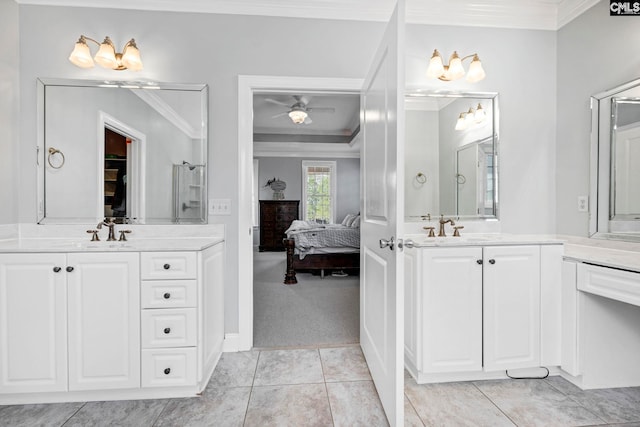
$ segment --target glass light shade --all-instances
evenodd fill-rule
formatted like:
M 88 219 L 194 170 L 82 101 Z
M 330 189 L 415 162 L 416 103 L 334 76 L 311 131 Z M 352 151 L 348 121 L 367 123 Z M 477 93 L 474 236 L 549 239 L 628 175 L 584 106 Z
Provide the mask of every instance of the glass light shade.
M 465 118 L 466 113 L 460 113 L 459 118 L 458 118 L 455 126 L 455 130 L 462 130 L 466 129 L 467 125 Z
M 288 114 L 291 119 L 295 124 L 299 124 L 303 123 L 305 119 L 306 119 L 308 114 L 305 111 L 301 110 L 293 110 L 288 113 Z
M 473 83 L 477 82 L 485 78 L 486 74 L 483 68 L 480 60 L 478 56 L 475 54 L 469 68 L 469 71 L 466 78 L 467 81 Z
M 455 50 L 452 55 L 449 63 L 448 74 L 449 80 L 456 80 L 464 76 L 465 71 L 462 65 L 462 62 Z
M 143 69 L 143 65 L 141 61 L 140 55 L 136 45 L 133 39 L 126 46 L 122 56 L 122 64 L 128 69 L 135 71 L 139 71 Z
M 94 58 L 97 63 L 103 67 L 108 68 L 114 69 L 118 67 L 115 52 L 113 45 L 107 36 L 104 41 L 101 45 L 97 53 Z
M 430 60 L 427 70 L 426 74 L 428 78 L 437 78 L 444 74 L 445 70 L 442 62 L 442 58 L 436 48 Z
M 89 68 L 94 67 L 94 62 L 91 56 L 91 53 L 89 47 L 84 41 L 79 41 L 75 43 L 75 47 L 68 59 L 75 65 L 82 68 Z
M 467 127 L 472 125 L 474 121 L 474 112 L 473 108 L 469 108 L 469 109 L 465 116 L 465 122 Z
M 478 106 L 474 114 L 474 121 L 477 123 L 479 123 L 485 120 L 486 116 L 486 114 L 484 110 L 481 105 L 482 104 L 478 104 Z

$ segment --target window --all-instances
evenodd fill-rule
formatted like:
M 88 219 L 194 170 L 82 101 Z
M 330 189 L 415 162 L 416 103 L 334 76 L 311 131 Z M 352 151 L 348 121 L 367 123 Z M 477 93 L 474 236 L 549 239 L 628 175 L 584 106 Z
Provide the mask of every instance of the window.
M 325 223 L 334 223 L 336 207 L 336 161 L 302 161 L 302 185 L 303 207 L 303 219 L 309 221 L 315 221 Z

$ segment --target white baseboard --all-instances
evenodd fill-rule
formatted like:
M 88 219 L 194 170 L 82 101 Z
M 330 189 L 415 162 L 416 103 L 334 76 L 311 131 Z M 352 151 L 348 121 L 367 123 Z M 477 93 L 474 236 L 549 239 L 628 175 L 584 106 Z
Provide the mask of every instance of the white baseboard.
M 230 334 L 225 334 L 225 338 L 223 344 L 223 352 L 238 352 L 239 350 L 239 334 L 237 333 L 228 333 Z

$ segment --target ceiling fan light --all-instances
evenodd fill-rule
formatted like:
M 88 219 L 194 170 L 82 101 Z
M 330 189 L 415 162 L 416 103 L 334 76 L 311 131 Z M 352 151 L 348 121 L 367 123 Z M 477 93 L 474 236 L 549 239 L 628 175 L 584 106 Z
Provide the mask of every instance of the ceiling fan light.
M 469 67 L 469 71 L 466 78 L 467 81 L 473 83 L 477 82 L 485 78 L 486 74 L 483 68 L 480 60 L 477 54 L 475 54 L 471 63 Z
M 443 75 L 445 71 L 443 64 L 442 59 L 437 49 L 435 49 L 429 62 L 428 68 L 426 73 L 428 78 L 434 79 L 439 77 Z
M 89 48 L 83 35 L 76 43 L 75 47 L 68 59 L 75 65 L 82 68 L 90 68 L 94 67 L 94 62 L 91 56 L 91 53 Z
M 94 58 L 96 62 L 100 65 L 105 68 L 118 69 L 118 63 L 116 57 L 114 46 L 109 37 L 105 37 L 105 38 L 98 51 Z
M 304 110 L 296 109 L 292 110 L 288 114 L 292 121 L 296 124 L 303 124 L 308 115 Z

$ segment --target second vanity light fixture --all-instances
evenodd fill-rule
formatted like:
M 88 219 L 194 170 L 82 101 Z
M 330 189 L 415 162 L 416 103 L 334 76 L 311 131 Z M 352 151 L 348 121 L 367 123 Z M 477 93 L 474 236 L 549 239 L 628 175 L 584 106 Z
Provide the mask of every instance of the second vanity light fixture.
M 475 110 L 471 107 L 467 112 L 461 112 L 455 126 L 455 130 L 463 130 L 468 128 L 475 123 L 478 124 L 484 121 L 486 117 L 486 114 L 480 102 Z
M 129 69 L 135 71 L 143 70 L 143 66 L 140 58 L 140 54 L 134 39 L 129 40 L 122 49 L 122 53 L 117 53 L 114 44 L 107 35 L 102 43 L 88 37 L 81 35 L 79 39 L 76 43 L 73 51 L 68 59 L 75 65 L 82 68 L 92 68 L 94 65 L 94 59 L 101 67 L 117 70 L 122 70 Z M 91 41 L 100 47 L 93 59 L 87 41 Z
M 474 83 L 484 79 L 486 75 L 479 58 L 476 53 L 460 58 L 456 50 L 454 51 L 449 60 L 449 65 L 444 65 L 439 52 L 435 49 L 430 60 L 427 70 L 427 77 L 432 78 L 437 78 L 444 81 L 451 81 L 459 79 L 465 75 L 465 71 L 462 64 L 465 59 L 473 58 L 468 70 L 466 80 L 469 82 Z

